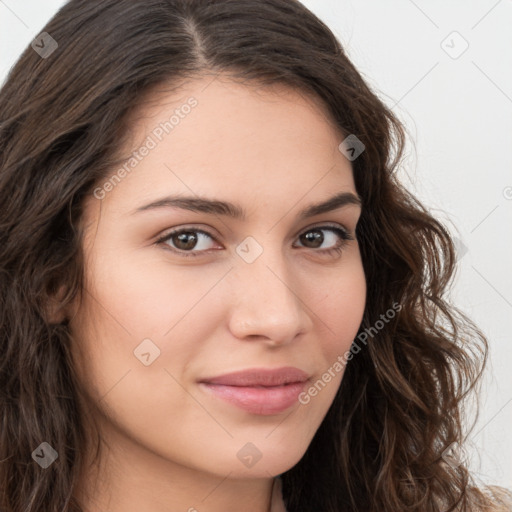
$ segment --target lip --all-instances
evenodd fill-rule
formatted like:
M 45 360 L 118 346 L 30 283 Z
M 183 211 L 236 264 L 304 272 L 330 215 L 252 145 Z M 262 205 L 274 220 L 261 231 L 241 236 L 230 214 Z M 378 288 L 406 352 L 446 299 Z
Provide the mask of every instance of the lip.
M 304 388 L 309 378 L 308 374 L 303 371 L 293 367 L 284 367 L 279 369 L 258 368 L 239 371 L 211 378 L 202 379 L 198 384 L 206 391 L 228 402 L 253 414 L 266 415 L 278 414 L 288 409 L 298 401 L 298 396 Z

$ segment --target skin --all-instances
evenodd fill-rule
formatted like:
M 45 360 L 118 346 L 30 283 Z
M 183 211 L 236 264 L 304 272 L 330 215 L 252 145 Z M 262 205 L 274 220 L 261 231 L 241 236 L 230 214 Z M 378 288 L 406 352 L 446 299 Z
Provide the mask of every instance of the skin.
M 242 509 L 247 512 L 267 512 L 273 477 L 290 469 L 301 459 L 326 414 L 342 381 L 342 370 L 306 406 L 298 403 L 281 414 L 254 415 L 201 390 L 197 380 L 247 368 L 295 366 L 309 373 L 312 384 L 350 347 L 361 323 L 366 297 L 366 284 L 357 240 L 347 241 L 341 253 L 321 254 L 341 241 L 334 231 L 323 230 L 323 243 L 309 243 L 299 236 L 326 223 L 347 229 L 354 237 L 361 206 L 350 205 L 300 221 L 297 216 L 300 209 L 344 191 L 356 194 L 350 161 L 337 149 L 344 136 L 337 130 L 319 101 L 283 86 L 263 87 L 238 84 L 226 77 L 196 79 L 173 92 L 155 91 L 130 123 L 131 135 L 125 148 L 130 154 L 191 95 L 199 104 L 138 163 L 137 167 L 101 199 L 89 197 L 84 206 L 86 292 L 82 302 L 69 310 L 77 368 L 107 447 L 99 467 L 89 468 L 82 479 L 80 494 L 85 511 L 135 512 L 194 511 L 220 512 Z M 133 209 L 170 194 L 196 195 L 239 203 L 248 212 L 244 221 L 222 216 L 165 207 L 131 215 Z M 200 235 L 196 245 L 189 248 L 176 237 L 158 245 L 156 239 L 174 228 L 202 228 L 215 238 Z M 235 250 L 248 235 L 254 238 L 264 251 L 254 262 L 248 264 Z M 160 349 L 160 355 L 147 367 L 133 353 L 147 337 Z M 250 441 L 263 456 L 250 468 L 241 463 L 236 453 Z M 169 248 L 202 251 L 195 259 L 172 253 Z

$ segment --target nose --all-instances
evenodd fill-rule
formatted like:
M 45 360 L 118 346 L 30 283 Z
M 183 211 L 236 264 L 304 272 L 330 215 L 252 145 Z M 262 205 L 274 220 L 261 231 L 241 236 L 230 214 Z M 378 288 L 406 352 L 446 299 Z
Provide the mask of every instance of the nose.
M 270 258 L 268 249 L 253 263 L 248 264 L 243 261 L 238 261 L 231 277 L 233 281 L 232 309 L 229 321 L 230 329 L 233 335 L 240 339 L 263 339 L 269 345 L 284 345 L 292 342 L 301 334 L 308 332 L 313 323 L 311 317 L 312 312 L 306 300 L 304 289 L 293 275 L 289 265 L 284 261 L 282 255 Z

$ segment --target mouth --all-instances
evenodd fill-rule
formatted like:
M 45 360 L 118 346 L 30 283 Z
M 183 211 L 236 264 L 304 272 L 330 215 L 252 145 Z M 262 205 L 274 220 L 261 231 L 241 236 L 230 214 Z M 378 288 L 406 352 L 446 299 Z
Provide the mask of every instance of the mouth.
M 253 414 L 264 415 L 272 415 L 282 413 L 298 402 L 298 397 L 308 382 L 309 378 L 305 372 L 296 368 L 287 367 L 275 370 L 262 368 L 238 372 L 203 380 L 199 382 L 200 387 L 211 396 L 218 398 L 246 411 Z

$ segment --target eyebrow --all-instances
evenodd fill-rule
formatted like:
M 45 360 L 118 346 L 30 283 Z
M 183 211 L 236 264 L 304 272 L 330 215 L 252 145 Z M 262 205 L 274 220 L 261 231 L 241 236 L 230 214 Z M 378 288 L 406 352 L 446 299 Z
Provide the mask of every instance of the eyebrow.
M 177 208 L 202 213 L 226 216 L 240 220 L 245 220 L 247 216 L 245 211 L 240 205 L 225 201 L 198 197 L 176 196 L 167 196 L 145 205 L 139 207 L 132 211 L 131 214 L 163 208 Z M 353 205 L 362 206 L 362 201 L 360 197 L 350 192 L 341 192 L 326 200 L 309 206 L 301 210 L 298 215 L 298 219 L 303 219 L 338 209 L 348 205 Z

